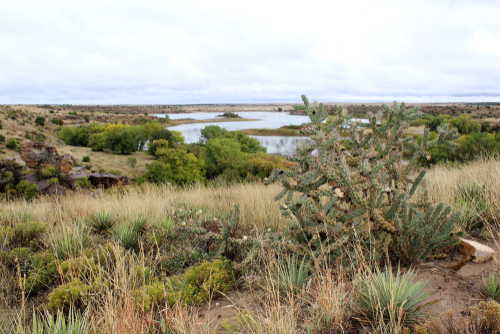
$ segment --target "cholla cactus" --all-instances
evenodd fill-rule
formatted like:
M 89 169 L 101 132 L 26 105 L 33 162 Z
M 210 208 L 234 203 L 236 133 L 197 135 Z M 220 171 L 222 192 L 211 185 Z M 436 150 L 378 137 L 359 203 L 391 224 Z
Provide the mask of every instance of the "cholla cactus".
M 290 229 L 291 239 L 306 252 L 326 252 L 330 254 L 341 251 L 340 247 L 355 234 L 363 241 L 373 241 L 380 255 L 394 254 L 402 260 L 417 261 L 426 258 L 432 251 L 456 243 L 456 237 L 453 233 L 457 216 L 450 216 L 450 209 L 440 205 L 436 208 L 427 203 L 414 204 L 409 201 L 424 177 L 426 170 L 420 170 L 418 163 L 420 157 L 428 157 L 427 150 L 442 143 L 455 147 L 452 141 L 458 137 L 456 130 L 449 130 L 447 125 L 442 129 L 438 129 L 439 137 L 430 142 L 428 128 L 424 133 L 422 142 L 419 146 L 411 136 L 405 137 L 402 132 L 409 127 L 409 122 L 420 116 L 419 108 L 407 109 L 403 102 L 400 106 L 395 101 L 392 109 L 384 105 L 385 120 L 382 113 L 368 115 L 369 123 L 351 119 L 341 107 L 333 118 L 322 104 L 309 103 L 306 97 L 302 96 L 311 123 L 303 124 L 301 132 L 311 137 L 311 141 L 299 144 L 296 155 L 288 159 L 298 164 L 289 171 L 275 170 L 267 182 L 280 181 L 284 189 L 275 199 L 278 200 L 286 196 L 285 204 L 281 207 L 285 215 L 291 215 L 296 223 Z M 414 149 L 414 154 L 406 165 L 402 163 L 404 149 Z

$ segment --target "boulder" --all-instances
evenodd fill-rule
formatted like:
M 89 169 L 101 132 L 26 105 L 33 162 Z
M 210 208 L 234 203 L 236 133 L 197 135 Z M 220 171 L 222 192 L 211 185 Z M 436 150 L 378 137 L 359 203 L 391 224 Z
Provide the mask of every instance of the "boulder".
M 69 188 L 73 189 L 76 180 L 83 177 L 87 177 L 87 173 L 83 171 L 79 172 L 72 172 L 68 174 L 64 175 L 64 182 Z
M 489 261 L 493 259 L 494 250 L 487 246 L 477 242 L 470 240 L 465 239 L 461 239 L 460 243 L 459 248 L 461 252 L 467 255 L 473 256 L 474 258 L 471 262 L 478 263 L 484 263 Z
M 45 193 L 48 195 L 66 195 L 66 189 L 58 184 L 51 184 L 46 190 L 45 188 Z
M 71 171 L 75 162 L 74 158 L 67 154 L 59 156 L 55 147 L 46 144 L 42 142 L 26 142 L 21 149 L 21 159 L 25 162 L 27 167 L 32 168 L 36 168 L 38 167 L 43 168 L 49 166 L 54 166 L 62 172 L 67 172 Z
M 127 176 L 115 175 L 107 173 L 92 173 L 88 175 L 88 177 L 90 182 L 94 187 L 98 187 L 106 189 L 119 185 L 128 185 L 129 181 Z

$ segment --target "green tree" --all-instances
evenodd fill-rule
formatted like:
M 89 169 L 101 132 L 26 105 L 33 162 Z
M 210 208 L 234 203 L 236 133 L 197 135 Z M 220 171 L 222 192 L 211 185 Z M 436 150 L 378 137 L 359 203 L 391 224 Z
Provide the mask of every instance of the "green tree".
M 241 150 L 241 145 L 236 139 L 222 138 L 215 138 L 208 141 L 205 147 L 204 157 L 207 173 L 207 178 L 212 178 L 223 173 L 225 169 L 238 169 L 242 162 L 244 157 L 244 155 Z
M 261 146 L 259 141 L 257 139 L 250 137 L 240 130 L 235 132 L 228 132 L 222 135 L 221 138 L 225 138 L 234 139 L 240 143 L 242 153 L 254 153 L 261 152 L 266 153 L 266 148 Z
M 5 146 L 7 146 L 5 147 L 12 150 L 16 150 L 17 148 L 17 143 L 15 139 L 14 138 L 10 138 L 7 142 Z
M 200 141 L 202 143 L 206 143 L 208 140 L 216 138 L 227 133 L 227 130 L 217 125 L 208 125 L 201 130 L 201 134 Z

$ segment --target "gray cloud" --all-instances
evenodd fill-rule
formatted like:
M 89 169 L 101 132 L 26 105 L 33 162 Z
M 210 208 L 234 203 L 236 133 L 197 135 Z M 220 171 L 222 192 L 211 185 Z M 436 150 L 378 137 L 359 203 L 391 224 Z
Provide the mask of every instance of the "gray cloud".
M 339 2 L 309 1 L 308 5 L 295 6 L 289 1 L 153 1 L 87 1 L 78 3 L 54 0 L 42 1 L 20 0 L 3 4 L 0 16 L 0 103 L 200 103 L 298 101 L 301 93 L 321 101 L 390 101 L 394 99 L 419 102 L 430 101 L 471 101 L 500 100 L 500 5 L 497 1 L 359 1 Z

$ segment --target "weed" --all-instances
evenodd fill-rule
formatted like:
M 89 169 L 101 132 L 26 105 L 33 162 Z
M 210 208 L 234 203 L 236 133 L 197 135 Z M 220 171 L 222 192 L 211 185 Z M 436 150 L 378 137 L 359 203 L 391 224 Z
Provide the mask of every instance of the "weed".
M 494 273 L 487 276 L 489 277 L 482 276 L 482 283 L 481 285 L 482 295 L 488 298 L 490 298 L 494 300 L 498 300 L 500 297 L 500 276 L 498 273 Z

